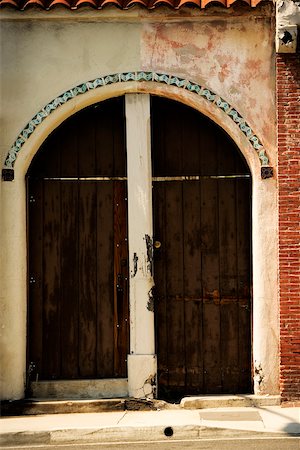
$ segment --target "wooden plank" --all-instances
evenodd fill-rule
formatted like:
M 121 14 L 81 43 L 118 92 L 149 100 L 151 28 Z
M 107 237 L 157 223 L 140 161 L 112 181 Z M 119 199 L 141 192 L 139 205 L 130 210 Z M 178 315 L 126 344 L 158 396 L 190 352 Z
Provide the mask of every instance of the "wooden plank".
M 153 203 L 154 225 L 154 240 L 161 243 L 160 248 L 154 248 L 154 269 L 155 291 L 155 320 L 156 342 L 156 348 L 158 360 L 158 395 L 161 396 L 168 386 L 168 353 L 167 349 L 168 343 L 168 320 L 166 294 L 166 267 L 165 263 L 166 253 L 165 212 L 165 187 L 164 183 L 154 183 L 153 188 Z
M 126 150 L 125 121 L 125 96 L 115 98 L 111 103 L 112 128 L 113 132 L 113 144 L 114 166 L 114 176 L 126 176 L 127 171 L 126 162 Z
M 238 362 L 238 331 L 239 327 L 238 318 L 237 274 L 236 209 L 236 180 L 232 179 L 218 180 L 219 186 L 219 244 L 220 266 L 220 293 L 221 301 L 220 305 L 221 325 L 222 386 L 223 392 L 238 392 L 239 371 Z M 230 170 L 230 163 L 222 162 L 222 166 L 224 170 Z
M 79 318 L 79 373 L 81 377 L 94 377 L 96 372 L 96 324 L 97 320 L 96 301 L 96 292 L 97 294 L 96 283 L 97 264 L 96 257 L 96 236 L 95 232 L 96 226 L 96 185 L 92 182 L 84 182 L 79 185 L 79 309 L 80 313 Z
M 79 175 L 78 168 L 78 135 L 82 133 L 80 113 L 77 113 L 65 122 L 59 130 L 56 135 L 56 139 L 53 148 L 49 148 L 48 152 L 54 151 L 59 153 L 60 159 L 60 171 L 56 175 L 56 176 L 60 175 L 62 177 L 76 177 Z
M 200 175 L 207 176 L 218 174 L 218 161 L 217 157 L 218 139 L 219 130 L 213 122 L 206 118 L 200 116 L 199 121 L 199 142 L 200 164 Z
M 151 133 L 152 155 L 152 176 L 166 176 L 165 167 L 165 146 L 167 141 L 165 137 L 165 119 L 166 115 L 165 104 L 160 98 L 155 96 L 151 96 Z
M 61 284 L 60 247 L 61 242 L 60 223 L 61 212 L 60 203 L 60 183 L 56 181 L 44 181 L 44 253 L 43 257 L 44 277 L 44 314 L 43 327 L 44 331 L 43 336 L 43 351 L 44 355 L 43 362 L 43 370 L 42 375 L 43 379 L 56 379 L 60 377 L 61 369 L 60 326 L 60 305 L 61 295 L 60 288 Z
M 219 308 L 220 298 L 219 275 L 219 243 L 218 220 L 218 197 L 217 180 L 210 179 L 201 181 L 201 217 L 202 263 L 203 309 L 203 315 L 202 319 L 203 327 L 203 366 L 204 370 L 203 393 L 220 393 L 222 390 L 221 373 L 220 367 L 221 363 L 220 344 L 220 312 Z
M 43 371 L 43 348 L 42 344 L 43 340 L 43 181 L 28 179 L 28 186 L 27 194 L 28 202 L 28 259 L 29 263 L 28 270 L 28 276 L 29 280 L 28 287 L 28 320 L 27 325 L 28 329 L 27 333 L 28 337 L 27 342 L 27 370 L 32 361 L 36 366 L 36 373 L 40 378 Z
M 110 378 L 114 377 L 114 256 L 114 243 L 113 239 L 114 233 L 114 207 L 113 182 L 97 183 L 97 377 L 102 378 Z
M 186 393 L 194 393 L 201 392 L 203 388 L 202 343 L 202 287 L 201 248 L 201 222 L 200 207 L 201 203 L 200 194 L 200 186 L 199 182 L 183 183 L 183 211 L 184 233 L 183 256 L 184 286 L 185 328 L 184 333 L 186 364 Z
M 80 115 L 80 123 L 77 128 L 77 132 L 76 135 L 77 139 L 78 159 L 78 175 L 83 177 L 96 176 L 96 160 L 95 137 L 95 125 L 94 121 L 93 110 L 88 109 L 82 111 Z
M 252 311 L 251 298 L 251 282 L 252 278 L 251 249 L 251 184 L 250 180 L 238 180 L 237 183 L 237 244 L 238 251 L 237 255 L 238 261 L 238 276 L 239 320 L 238 318 L 239 326 L 239 392 L 252 392 L 251 361 L 251 315 Z
M 184 105 L 181 105 L 182 111 L 180 114 L 182 130 L 181 162 L 182 166 L 181 170 L 181 174 L 186 176 L 191 175 L 199 175 L 200 171 L 200 133 L 201 127 L 199 123 L 201 116 L 192 109 Z
M 84 378 L 89 377 L 94 377 L 96 373 L 96 340 L 97 318 L 96 312 L 97 304 L 97 284 L 96 280 L 97 266 L 97 262 L 96 258 L 97 254 L 96 237 L 97 219 L 96 196 L 96 184 L 93 182 L 83 182 L 79 184 L 79 239 L 78 243 L 79 249 L 79 358 L 79 375 Z M 78 170 L 79 176 L 87 177 L 96 175 L 95 134 L 95 125 L 93 119 L 93 109 L 83 110 L 80 116 L 80 126 L 81 132 L 77 132 L 78 162 Z
M 114 285 L 115 289 L 114 296 L 114 372 L 116 377 L 125 377 L 127 372 L 127 355 L 129 351 L 128 340 L 129 313 L 128 292 L 128 256 L 127 233 L 127 205 L 126 200 L 127 196 L 125 182 L 114 182 Z
M 111 114 L 106 112 L 107 106 L 110 103 L 104 102 L 103 104 L 101 103 L 94 106 L 95 124 L 96 124 L 95 135 L 96 163 L 96 171 L 97 175 L 102 176 L 114 176 L 114 131 L 112 127 L 112 119 Z
M 238 151 L 234 142 L 230 140 L 224 131 L 220 129 L 220 132 L 216 135 L 216 139 L 217 151 L 216 158 L 218 162 L 218 174 L 223 176 L 228 175 L 232 175 L 237 173 L 236 168 L 236 162 L 239 158 Z
M 153 176 L 180 176 L 182 169 L 181 165 L 182 151 L 182 120 L 180 113 L 182 105 L 178 104 L 175 107 L 180 110 L 178 113 L 174 114 L 174 102 L 163 99 L 155 96 L 152 101 L 153 132 L 154 138 L 153 146 L 154 150 L 153 159 L 154 157 L 153 168 L 154 166 Z M 156 134 L 156 130 L 159 130 L 157 137 Z
M 182 118 L 180 115 L 180 111 L 176 114 L 174 114 L 174 109 L 173 111 L 174 103 L 169 101 L 166 105 L 166 111 L 164 117 L 165 122 L 164 125 L 164 137 L 165 141 L 164 145 L 165 159 L 165 175 L 170 176 L 182 176 L 182 163 L 183 151 L 182 144 L 183 146 L 182 137 Z M 178 105 L 179 109 L 181 105 Z M 172 120 L 169 119 L 172 117 Z
M 62 281 L 61 286 L 61 360 L 62 364 L 61 373 L 62 378 L 70 379 L 79 377 L 78 364 L 78 349 L 79 347 L 78 334 L 79 307 L 78 302 L 79 289 L 78 278 L 78 231 L 78 183 L 63 182 L 61 185 L 61 220 L 60 224 L 61 230 L 61 277 Z
M 169 373 L 168 350 L 168 330 L 169 324 L 166 285 L 166 250 L 167 246 L 166 225 L 166 208 L 165 185 L 155 182 L 153 185 L 153 208 L 154 240 L 161 242 L 161 247 L 154 250 L 154 271 L 155 293 L 155 319 L 156 341 L 156 349 L 158 361 L 158 394 L 160 398 L 169 398 Z M 151 126 L 152 140 L 152 172 L 153 176 L 165 176 L 165 162 L 166 158 L 165 153 L 165 146 L 167 142 L 165 135 L 165 123 L 166 117 L 165 102 L 158 97 L 151 96 Z
M 184 337 L 184 326 L 185 322 L 184 311 L 183 288 L 183 234 L 182 211 L 182 184 L 177 182 L 169 182 L 165 188 L 166 196 L 165 207 L 166 205 L 166 223 L 165 227 L 166 231 L 166 265 L 167 269 L 166 274 L 167 308 L 168 326 L 168 355 L 169 377 L 169 385 L 170 389 L 175 388 L 179 390 L 185 386 L 185 360 Z
M 78 296 L 79 292 L 78 273 L 78 183 L 65 181 L 61 182 L 61 224 L 61 296 L 60 302 L 61 330 L 61 377 L 64 379 L 73 379 L 79 377 L 78 357 L 78 321 L 79 313 Z M 78 176 L 78 159 L 77 136 L 80 129 L 79 116 L 77 115 L 71 119 L 67 120 L 62 129 L 59 140 L 56 147 L 60 154 L 60 175 L 63 177 L 74 177 Z

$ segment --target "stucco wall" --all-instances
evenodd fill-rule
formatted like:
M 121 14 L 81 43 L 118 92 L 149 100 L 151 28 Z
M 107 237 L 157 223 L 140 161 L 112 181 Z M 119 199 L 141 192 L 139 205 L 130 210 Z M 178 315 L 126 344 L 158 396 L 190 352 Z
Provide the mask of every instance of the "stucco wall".
M 99 13 L 97 22 L 87 19 L 74 22 L 71 14 L 63 14 L 64 21 L 52 14 L 48 15 L 49 20 L 33 20 L 37 15 L 14 12 L 11 17 L 23 20 L 6 20 L 3 14 L 1 23 L 2 51 L 1 105 L 4 113 L 1 134 L 1 150 L 4 155 L 20 131 L 39 109 L 55 97 L 73 86 L 106 74 L 138 70 L 158 71 L 189 78 L 213 90 L 240 111 L 262 140 L 267 149 L 271 152 L 275 149 L 275 103 L 274 96 L 275 80 L 273 48 L 274 44 L 273 19 L 265 11 L 260 14 L 254 10 L 240 15 L 184 15 L 179 23 L 173 18 L 169 21 L 162 11 L 146 15 L 144 11 L 139 15 L 128 16 L 126 12 L 121 16 L 111 13 L 112 17 L 102 21 Z M 120 23 L 121 17 L 127 23 Z
M 276 120 L 274 80 L 273 21 L 271 10 L 264 8 L 260 11 L 248 9 L 244 12 L 223 13 L 221 9 L 197 14 L 191 10 L 177 15 L 164 10 L 149 13 L 138 9 L 124 13 L 113 10 L 101 13 L 85 13 L 76 15 L 61 11 L 41 14 L 34 12 L 2 14 L 0 28 L 2 45 L 1 62 L 2 67 L 1 90 L 1 147 L 2 163 L 19 132 L 42 107 L 55 97 L 76 85 L 103 75 L 121 72 L 144 70 L 174 74 L 194 81 L 213 90 L 240 112 L 265 146 L 272 166 L 276 169 Z M 27 151 L 29 158 L 14 182 L 1 182 L 1 227 L 2 269 L 0 277 L 2 317 L 0 326 L 1 342 L 2 398 L 21 398 L 24 392 L 25 356 L 26 280 L 26 230 L 24 168 L 28 165 L 34 152 Z M 257 161 L 250 168 L 258 174 L 258 178 L 253 180 L 254 204 L 253 229 L 257 237 L 253 249 L 256 263 L 255 294 L 257 299 L 254 310 L 260 332 L 255 336 L 254 343 L 258 357 L 257 368 L 263 366 L 259 376 L 257 392 L 276 393 L 278 388 L 276 301 L 277 282 L 276 237 L 276 179 L 260 181 Z M 68 116 L 79 107 L 80 100 L 73 99 L 66 110 Z M 263 322 L 270 322 L 269 306 L 274 303 L 270 331 L 263 332 Z M 265 250 L 273 262 L 271 268 L 264 269 Z M 28 149 L 34 141 L 31 137 L 26 144 Z M 207 107 L 207 114 L 214 118 L 214 113 Z M 253 148 L 253 159 L 259 159 Z M 198 101 L 200 111 L 202 99 Z M 265 362 L 267 353 L 270 361 Z M 222 126 L 222 118 L 217 122 Z M 224 123 L 230 120 L 225 116 Z

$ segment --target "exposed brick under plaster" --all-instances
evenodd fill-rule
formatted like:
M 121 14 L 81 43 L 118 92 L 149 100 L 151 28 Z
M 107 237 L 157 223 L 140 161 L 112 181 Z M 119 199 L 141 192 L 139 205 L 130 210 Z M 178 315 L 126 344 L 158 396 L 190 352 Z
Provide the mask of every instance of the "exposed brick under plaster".
M 277 97 L 278 119 L 278 184 L 279 206 L 279 278 L 280 300 L 280 381 L 281 397 L 283 402 L 295 402 L 300 401 L 300 52 L 298 43 L 298 52 L 294 54 L 283 54 L 277 55 Z

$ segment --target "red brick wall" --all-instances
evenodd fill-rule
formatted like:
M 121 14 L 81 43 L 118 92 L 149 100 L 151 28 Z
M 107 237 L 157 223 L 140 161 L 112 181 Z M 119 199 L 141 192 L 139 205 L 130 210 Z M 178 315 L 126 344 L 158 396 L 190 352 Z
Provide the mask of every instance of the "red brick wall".
M 278 168 L 279 190 L 279 278 L 280 300 L 280 374 L 281 396 L 283 402 L 300 400 L 300 55 L 299 50 L 297 54 L 282 54 L 277 56 L 277 97 L 278 119 Z

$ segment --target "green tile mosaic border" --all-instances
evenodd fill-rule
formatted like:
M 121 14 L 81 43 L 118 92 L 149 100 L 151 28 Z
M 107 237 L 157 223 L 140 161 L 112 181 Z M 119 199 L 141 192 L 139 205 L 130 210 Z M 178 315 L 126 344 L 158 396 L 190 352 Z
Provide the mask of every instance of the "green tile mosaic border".
M 132 81 L 150 81 L 169 85 L 184 89 L 202 97 L 214 104 L 232 119 L 249 141 L 252 146 L 257 153 L 262 166 L 269 166 L 269 161 L 264 148 L 258 137 L 254 133 L 243 117 L 230 104 L 213 92 L 205 87 L 186 79 L 171 75 L 152 72 L 147 72 L 140 71 L 136 72 L 130 72 L 118 73 L 105 76 L 96 79 L 79 85 L 65 92 L 50 102 L 41 110 L 37 113 L 21 132 L 8 153 L 3 169 L 12 169 L 19 153 L 24 144 L 35 130 L 51 113 L 71 99 L 88 91 L 97 89 L 110 84 Z

